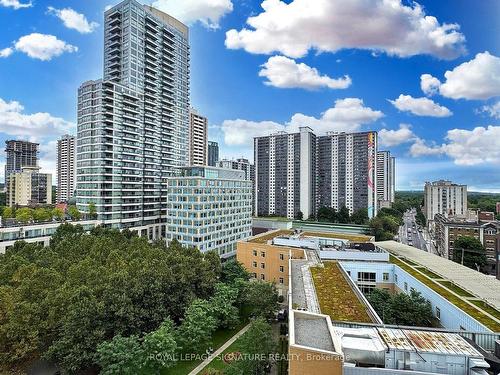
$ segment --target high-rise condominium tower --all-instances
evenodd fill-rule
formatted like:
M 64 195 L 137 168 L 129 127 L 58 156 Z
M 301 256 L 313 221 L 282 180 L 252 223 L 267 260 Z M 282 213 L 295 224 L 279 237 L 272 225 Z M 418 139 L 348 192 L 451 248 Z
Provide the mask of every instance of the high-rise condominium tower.
M 39 144 L 20 140 L 8 140 L 6 143 L 6 150 L 5 180 L 6 182 L 11 172 L 21 172 L 23 167 L 38 167 Z
M 208 138 L 207 140 L 208 132 L 208 122 L 207 118 L 200 115 L 195 109 L 191 108 L 190 113 L 189 136 L 189 164 L 193 166 L 206 166 L 208 161 Z
M 208 166 L 216 166 L 219 159 L 219 146 L 217 142 L 213 141 L 208 141 Z
M 189 98 L 189 59 L 188 28 L 172 17 L 156 9 L 133 0 L 125 0 L 105 12 L 104 41 L 104 80 L 86 82 L 79 88 L 78 100 L 77 189 L 77 203 L 80 210 L 88 212 L 90 203 L 95 204 L 98 217 L 104 225 L 122 228 L 133 227 L 152 238 L 157 238 L 166 214 L 167 177 L 174 175 L 178 168 L 188 165 Z
M 73 196 L 76 186 L 76 136 L 65 135 L 60 139 L 58 140 L 57 149 L 57 202 L 66 202 Z
M 452 183 L 451 181 L 440 180 L 433 182 L 426 182 L 424 189 L 424 206 L 423 213 L 426 218 L 429 225 L 434 221 L 434 216 L 437 214 L 442 214 L 445 218 L 452 217 L 465 217 L 467 210 L 467 185 L 460 185 Z
M 379 208 L 391 206 L 389 205 L 394 202 L 395 196 L 395 158 L 391 156 L 390 151 L 377 151 L 377 197 Z
M 367 209 L 370 219 L 377 214 L 377 183 L 376 179 L 377 163 L 377 132 L 362 132 L 360 133 L 328 133 L 327 135 L 318 137 L 318 202 L 319 206 L 331 207 L 339 210 L 344 206 L 348 208 L 351 214 L 361 209 Z
M 309 127 L 301 127 L 300 132 L 290 134 L 282 132 L 254 139 L 254 155 L 256 175 L 255 182 L 255 211 L 258 216 L 274 215 L 295 218 L 300 216 L 299 211 L 304 219 L 316 213 L 316 177 L 317 173 L 316 166 L 316 137 Z

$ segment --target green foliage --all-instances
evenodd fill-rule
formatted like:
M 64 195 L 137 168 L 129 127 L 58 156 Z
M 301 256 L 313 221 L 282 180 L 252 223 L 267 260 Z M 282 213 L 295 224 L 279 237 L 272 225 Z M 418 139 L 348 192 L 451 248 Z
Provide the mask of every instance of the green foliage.
M 368 215 L 368 210 L 366 209 L 361 209 L 356 211 L 350 216 L 349 221 L 350 222 L 355 224 L 362 225 L 366 224 L 369 220 Z
M 334 208 L 330 207 L 323 206 L 318 209 L 317 216 L 317 220 L 321 222 L 342 223 L 351 223 L 355 224 L 364 225 L 368 223 L 368 209 L 361 209 L 355 212 L 351 215 L 349 215 L 349 210 L 344 206 L 337 212 Z
M 245 300 L 245 304 L 249 307 L 251 316 L 260 317 L 267 319 L 272 319 L 278 309 L 278 294 L 275 285 L 267 282 L 256 281 L 248 284 L 244 296 Z
M 378 216 L 374 218 L 370 221 L 370 226 L 375 237 L 376 241 L 392 240 L 397 233 L 399 228 L 399 219 L 395 217 L 387 215 L 385 216 Z
M 91 366 L 101 360 L 97 352 L 98 345 L 117 335 L 124 337 L 141 336 L 156 329 L 170 316 L 175 323 L 181 320 L 187 307 L 196 300 L 193 311 L 202 306 L 211 313 L 212 307 L 205 301 L 213 295 L 218 275 L 211 258 L 192 248 L 184 248 L 176 244 L 166 247 L 148 243 L 146 239 L 137 237 L 127 238 L 118 231 L 99 228 L 86 235 L 80 225 L 63 224 L 58 229 L 47 248 L 37 245 L 18 242 L 0 257 L 0 363 L 4 365 L 14 365 L 35 357 L 42 356 L 59 364 L 69 373 L 76 373 Z M 186 316 L 182 324 L 187 321 L 194 325 L 198 315 L 192 312 Z M 209 317 L 205 320 L 212 333 L 215 318 Z
M 120 335 L 116 335 L 112 340 L 103 342 L 98 345 L 97 352 L 98 359 L 97 362 L 102 369 L 100 373 L 104 375 L 136 374 L 140 373 L 142 362 L 145 356 L 138 336 L 134 335 L 127 337 L 123 337 Z
M 303 220 L 303 213 L 300 211 L 298 211 L 295 216 L 295 219 L 298 220 Z
M 96 206 L 94 202 L 90 202 L 88 206 L 88 210 L 90 218 L 93 219 L 97 219 L 97 211 Z
M 212 313 L 218 322 L 219 327 L 226 328 L 234 328 L 239 321 L 239 313 L 238 309 L 235 305 L 238 297 L 238 289 L 230 285 L 219 283 L 216 286 L 214 295 L 210 298 L 210 304 L 212 308 Z
M 482 211 L 496 212 L 496 202 L 500 202 L 500 194 L 473 193 L 468 193 L 467 202 L 469 208 L 478 208 Z
M 40 222 L 50 221 L 52 218 L 52 211 L 46 208 L 36 208 L 33 213 L 33 217 L 35 221 Z
M 63 210 L 59 208 L 54 208 L 52 211 L 52 215 L 56 220 L 60 221 L 64 218 L 65 214 Z
M 454 243 L 453 256 L 453 260 L 458 263 L 462 263 L 462 254 L 463 256 L 463 265 L 472 269 L 477 270 L 477 266 L 483 267 L 487 264 L 487 260 L 485 248 L 480 241 L 473 237 L 467 236 L 462 236 L 455 239 Z
M 246 281 L 250 280 L 250 275 L 248 271 L 244 267 L 241 263 L 234 259 L 226 261 L 222 266 L 221 277 L 221 282 L 232 284 L 238 279 Z
M 70 217 L 74 220 L 80 220 L 81 218 L 81 214 L 77 208 L 77 207 L 72 205 L 68 207 L 68 213 Z
M 14 208 L 10 207 L 5 207 L 2 213 L 2 217 L 5 218 L 14 218 L 15 216 L 15 212 Z
M 387 291 L 382 289 L 375 289 L 367 296 L 368 300 L 385 324 L 428 327 L 432 325 L 433 318 L 432 307 L 429 301 L 422 296 L 419 292 L 412 290 L 409 295 L 405 293 L 401 293 L 391 294 Z
M 259 374 L 263 374 L 267 373 L 266 368 L 270 367 L 270 354 L 275 352 L 277 348 L 277 344 L 273 336 L 271 326 L 264 319 L 260 318 L 253 321 L 247 332 L 239 339 L 240 343 L 240 350 L 243 355 L 237 360 L 231 363 L 224 372 L 225 375 L 236 375 Z
M 158 373 L 161 369 L 171 367 L 175 364 L 174 360 L 177 348 L 177 344 L 175 340 L 174 325 L 170 319 L 166 319 L 160 326 L 158 329 L 145 335 L 142 346 L 143 348 L 144 357 L 141 362 L 143 365 L 142 370 L 149 374 L 152 373 Z
M 33 209 L 25 207 L 17 210 L 16 211 L 16 220 L 22 223 L 27 223 L 32 220 L 33 220 Z

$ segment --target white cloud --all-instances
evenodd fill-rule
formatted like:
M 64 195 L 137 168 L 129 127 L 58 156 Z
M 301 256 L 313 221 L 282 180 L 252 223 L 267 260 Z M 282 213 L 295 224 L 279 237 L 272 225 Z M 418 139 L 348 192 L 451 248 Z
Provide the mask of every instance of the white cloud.
M 443 144 L 439 145 L 434 144 L 428 145 L 421 139 L 417 139 L 410 149 L 410 154 L 415 157 L 427 155 L 445 155 L 453 159 L 455 164 L 460 165 L 476 165 L 486 163 L 500 164 L 500 126 L 490 126 L 486 127 L 477 127 L 472 130 L 460 129 L 453 129 L 448 131 Z
M 241 119 L 224 121 L 222 125 L 222 130 L 224 133 L 224 140 L 227 145 L 251 145 L 253 141 L 253 137 L 260 136 L 264 136 L 279 131 L 295 132 L 302 126 L 309 126 L 319 135 L 331 131 L 342 131 L 351 132 L 359 130 L 362 125 L 374 122 L 384 116 L 383 112 L 364 106 L 363 100 L 356 98 L 336 99 L 335 105 L 326 111 L 318 118 L 300 113 L 294 114 L 289 121 L 284 124 L 271 121 L 256 122 Z
M 423 91 L 427 94 L 438 92 L 443 96 L 455 99 L 486 99 L 500 95 L 500 58 L 492 55 L 487 51 L 482 53 L 478 53 L 475 58 L 456 67 L 452 70 L 445 73 L 445 82 L 441 83 L 438 79 L 427 74 L 421 75 L 421 86 Z
M 248 52 L 269 54 L 279 52 L 289 57 L 297 58 L 305 56 L 310 49 L 322 52 L 333 52 L 346 48 L 358 48 L 403 57 L 421 54 L 427 54 L 446 59 L 455 58 L 465 52 L 465 38 L 459 31 L 459 24 L 441 24 L 434 16 L 427 16 L 420 4 L 405 5 L 399 0 L 295 0 L 287 2 L 278 0 L 262 0 L 263 13 L 247 18 L 248 27 L 238 31 L 233 29 L 226 32 L 226 46 L 231 49 L 244 49 Z
M 64 25 L 68 28 L 76 30 L 81 33 L 91 33 L 100 25 L 96 22 L 89 22 L 85 16 L 86 15 L 81 14 L 70 8 L 58 9 L 52 7 L 48 7 L 48 13 L 54 15 L 63 21 Z
M 263 64 L 259 76 L 267 78 L 266 85 L 282 88 L 302 88 L 310 90 L 326 87 L 332 89 L 344 89 L 350 86 L 352 82 L 349 76 L 345 75 L 344 77 L 335 79 L 325 75 L 321 75 L 318 70 L 303 63 L 298 63 L 293 60 L 283 56 L 274 56 L 269 58 L 267 62 Z
M 480 111 L 486 113 L 493 118 L 500 119 L 500 101 L 498 101 L 495 103 L 490 105 L 486 105 L 482 107 L 481 107 Z
M 43 61 L 47 61 L 66 52 L 72 53 L 78 51 L 77 47 L 63 41 L 52 35 L 33 33 L 32 34 L 26 35 L 20 38 L 14 45 L 16 50 L 24 53 L 32 58 L 39 59 Z
M 18 101 L 6 101 L 0 98 L 0 133 L 11 136 L 34 140 L 52 136 L 58 136 L 70 132 L 75 128 L 75 124 L 58 117 L 55 117 L 48 113 L 40 112 L 29 114 L 24 113 L 24 108 Z
M 391 147 L 406 143 L 416 139 L 415 135 L 411 129 L 410 125 L 406 124 L 400 124 L 399 129 L 395 130 L 383 129 L 378 132 L 378 142 L 380 146 L 387 147 Z
M 218 28 L 220 20 L 223 16 L 233 11 L 233 4 L 231 0 L 157 0 L 153 3 L 153 7 L 157 8 L 164 12 L 170 14 L 181 21 L 189 25 L 199 21 L 206 26 L 210 28 Z
M 7 48 L 3 48 L 5 49 L 0 50 L 0 58 L 5 58 L 9 56 L 13 53 L 13 49 L 9 47 Z
M 441 84 L 441 82 L 436 78 L 429 74 L 422 74 L 420 78 L 421 79 L 421 83 L 420 85 L 423 92 L 427 95 L 433 95 L 439 92 L 439 88 Z
M 401 94 L 396 100 L 389 100 L 398 110 L 403 111 L 407 111 L 419 116 L 442 117 L 447 117 L 452 115 L 452 112 L 447 108 L 436 103 L 432 100 L 428 98 L 424 97 L 418 98 L 414 98 L 409 95 L 405 95 Z
M 17 10 L 18 9 L 32 7 L 32 3 L 30 2 L 26 3 L 22 3 L 18 0 L 0 0 L 0 5 L 6 7 L 11 7 Z

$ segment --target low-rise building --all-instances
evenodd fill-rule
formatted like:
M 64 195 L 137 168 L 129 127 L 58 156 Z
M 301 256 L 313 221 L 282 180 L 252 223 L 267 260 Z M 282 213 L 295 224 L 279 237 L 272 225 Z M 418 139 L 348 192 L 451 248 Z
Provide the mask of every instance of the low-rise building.
M 52 204 L 52 174 L 40 173 L 40 167 L 25 167 L 19 172 L 11 172 L 8 180 L 7 195 L 6 199 L 8 207 L 16 205 L 23 206 L 45 204 Z
M 498 238 L 500 238 L 500 222 L 496 221 L 490 221 L 491 216 L 490 213 L 483 213 L 479 212 L 473 216 L 477 219 L 471 220 L 455 218 L 448 218 L 442 214 L 435 215 L 434 228 L 436 247 L 438 254 L 448 259 L 454 259 L 454 241 L 458 238 L 465 236 L 473 237 L 480 241 L 484 246 L 488 263 L 485 270 L 492 275 L 498 275 L 499 259 L 498 254 L 500 250 L 498 246 Z M 486 219 L 486 222 L 480 219 Z
M 237 241 L 243 240 L 251 236 L 252 224 L 251 216 L 252 210 L 252 185 L 250 181 L 245 180 L 244 172 L 212 167 L 186 167 L 181 170 L 181 176 L 168 178 L 166 239 L 168 243 L 175 239 L 185 246 L 193 246 L 204 252 L 211 250 L 217 251 L 221 257 L 226 258 L 234 255 Z

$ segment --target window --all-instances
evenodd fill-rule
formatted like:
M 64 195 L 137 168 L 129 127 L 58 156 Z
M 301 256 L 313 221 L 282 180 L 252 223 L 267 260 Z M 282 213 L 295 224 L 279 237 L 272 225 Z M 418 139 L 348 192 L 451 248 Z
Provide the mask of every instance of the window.
M 375 289 L 375 285 L 367 285 L 361 284 L 363 285 L 358 285 L 358 286 L 360 290 L 363 294 L 368 295 L 372 292 L 371 291 Z
M 279 278 L 279 283 L 282 284 L 284 284 L 284 278 L 282 277 Z
M 252 276 L 253 278 L 257 278 L 257 274 L 256 273 L 252 273 Z
M 261 263 L 261 268 L 264 269 L 265 269 L 265 263 Z
M 253 267 L 257 267 L 258 266 L 256 261 L 253 261 Z
M 397 274 L 394 274 L 394 280 L 396 284 L 398 281 L 398 279 Z
M 438 307 L 436 307 L 436 317 L 439 321 L 441 318 L 440 308 Z
M 358 272 L 358 282 L 376 282 L 376 273 L 368 272 Z
M 263 274 L 260 275 L 261 277 L 260 276 L 261 280 L 265 280 L 265 275 Z
M 389 273 L 384 272 L 383 275 L 383 281 L 389 281 Z
M 279 255 L 280 260 L 284 260 L 284 255 L 285 254 L 281 253 Z
M 261 251 L 261 257 L 265 257 L 266 253 L 263 251 Z
M 280 266 L 279 268 L 280 272 L 284 272 L 284 266 Z
M 253 250 L 253 256 L 257 256 L 257 250 Z
M 408 285 L 407 282 L 404 282 L 404 289 L 407 293 L 408 289 Z

